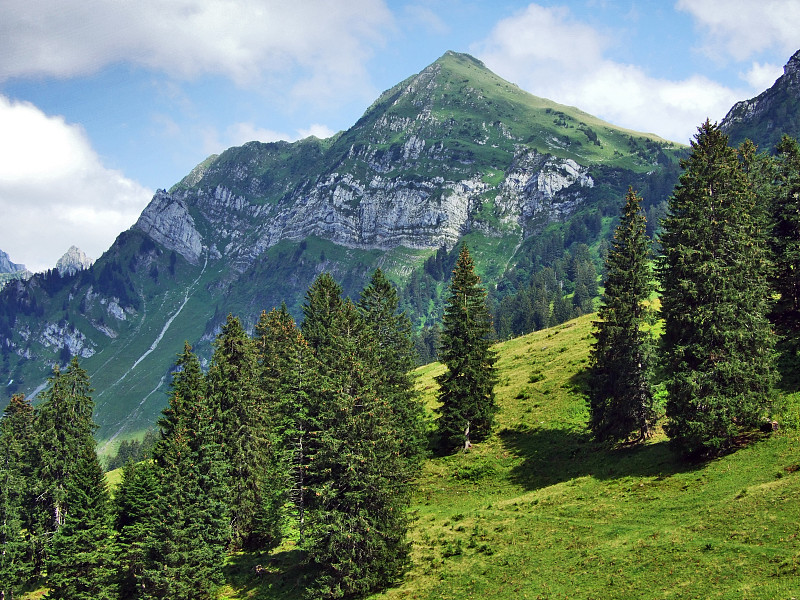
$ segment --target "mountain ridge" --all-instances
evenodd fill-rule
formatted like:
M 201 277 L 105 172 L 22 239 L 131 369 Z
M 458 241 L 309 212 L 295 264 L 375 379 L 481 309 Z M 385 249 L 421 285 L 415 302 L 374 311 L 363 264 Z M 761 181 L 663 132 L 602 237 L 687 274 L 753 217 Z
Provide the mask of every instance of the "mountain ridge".
M 575 265 L 600 264 L 601 251 L 628 186 L 637 187 L 657 216 L 675 182 L 684 146 L 615 127 L 581 111 L 533 96 L 494 74 L 471 56 L 449 52 L 421 71 L 381 94 L 352 127 L 330 138 L 270 143 L 251 142 L 205 159 L 171 189 L 158 190 L 138 220 L 90 268 L 64 277 L 53 273 L 10 284 L 0 295 L 0 372 L 6 397 L 15 392 L 36 393 L 44 382 L 50 365 L 78 355 L 94 381 L 100 440 L 132 436 L 153 425 L 164 404 L 174 358 L 187 340 L 207 360 L 215 334 L 228 313 L 237 314 L 250 329 L 259 313 L 285 301 L 297 319 L 301 316 L 304 293 L 321 271 L 331 272 L 353 298 L 378 266 L 399 286 L 416 329 L 436 322 L 446 290 L 446 254 L 467 239 L 479 270 L 495 301 L 530 284 L 531 277 L 556 257 L 565 266 L 547 276 L 562 293 L 572 293 Z

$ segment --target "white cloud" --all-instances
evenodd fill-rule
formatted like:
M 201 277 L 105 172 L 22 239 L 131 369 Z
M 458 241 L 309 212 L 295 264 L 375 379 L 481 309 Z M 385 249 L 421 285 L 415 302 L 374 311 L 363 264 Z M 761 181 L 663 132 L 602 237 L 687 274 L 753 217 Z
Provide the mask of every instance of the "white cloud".
M 762 51 L 775 48 L 785 54 L 787 58 L 798 49 L 798 30 L 800 30 L 800 3 L 795 0 L 760 0 L 756 3 L 752 0 L 678 0 L 676 8 L 691 14 L 699 26 L 704 29 L 702 49 L 707 55 L 720 60 L 727 56 L 739 61 L 745 60 Z
M 772 86 L 775 82 L 783 73 L 783 67 L 767 63 L 763 64 L 754 61 L 749 70 L 745 73 L 740 74 L 740 77 L 750 85 L 753 89 L 764 90 Z
M 532 4 L 518 14 L 498 22 L 486 39 L 471 48 L 492 70 L 536 95 L 569 105 L 573 105 L 622 127 L 654 133 L 668 139 L 687 143 L 704 119 L 720 120 L 735 102 L 742 98 L 742 94 L 698 75 L 678 82 L 651 77 L 638 67 L 609 60 L 603 57 L 609 43 L 597 30 L 574 19 L 569 10 L 562 8 L 547 8 Z
M 6 251 L 14 262 L 23 263 L 31 270 L 51 269 L 59 257 L 74 243 L 95 259 L 110 246 L 117 234 L 133 224 L 152 195 L 152 191 L 125 177 L 122 173 L 104 167 L 81 128 L 67 123 L 60 117 L 49 117 L 32 104 L 11 101 L 0 95 L 0 194 L 0 249 Z
M 287 2 L 280 0 L 150 0 L 110 2 L 106 0 L 4 0 L 0 5 L 0 81 L 13 77 L 42 76 L 68 77 L 89 74 L 115 62 L 126 61 L 164 72 L 178 78 L 192 78 L 204 74 L 224 75 L 243 87 L 263 85 L 266 75 L 285 75 L 297 68 L 305 74 L 296 93 L 333 94 L 340 90 L 363 85 L 367 79 L 363 64 L 371 54 L 371 45 L 383 43 L 381 32 L 392 25 L 392 16 L 382 0 L 349 0 L 345 2 L 318 0 Z
M 338 133 L 324 124 L 313 123 L 308 128 L 297 131 L 300 139 L 312 136 L 322 139 L 327 139 Z

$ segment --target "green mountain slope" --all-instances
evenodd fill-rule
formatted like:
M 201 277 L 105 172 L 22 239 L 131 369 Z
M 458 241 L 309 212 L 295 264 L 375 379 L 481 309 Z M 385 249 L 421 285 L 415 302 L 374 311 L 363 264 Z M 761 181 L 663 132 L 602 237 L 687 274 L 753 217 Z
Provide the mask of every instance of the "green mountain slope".
M 592 314 L 567 323 L 499 344 L 498 425 L 492 438 L 464 453 L 427 460 L 412 503 L 413 562 L 406 577 L 394 588 L 371 598 L 618 598 L 791 598 L 800 587 L 800 538 L 795 527 L 800 515 L 800 395 L 784 397 L 775 405 L 780 432 L 744 441 L 739 451 L 707 463 L 681 463 L 669 450 L 661 430 L 643 446 L 614 448 L 593 443 L 586 430 L 587 412 L 582 386 L 589 350 Z M 244 597 L 294 599 L 301 598 L 299 578 L 304 574 L 290 540 L 269 557 L 232 556 L 223 598 L 238 599 Z M 418 385 L 431 409 L 435 406 L 435 376 L 444 368 L 437 363 L 419 369 Z M 263 565 L 266 575 L 254 575 L 254 564 Z
M 0 294 L 0 404 L 17 391 L 32 395 L 42 388 L 51 365 L 79 355 L 95 386 L 100 440 L 115 440 L 139 434 L 154 424 L 164 403 L 174 357 L 187 339 L 206 360 L 212 339 L 229 311 L 252 327 L 259 313 L 285 301 L 297 318 L 309 284 L 322 270 L 332 272 L 351 296 L 358 293 L 372 270 L 380 265 L 404 292 L 403 304 L 418 327 L 436 322 L 448 274 L 426 275 L 426 261 L 443 247 L 450 251 L 465 238 L 495 302 L 525 286 L 532 275 L 558 256 L 565 266 L 555 275 L 566 293 L 572 290 L 571 256 L 576 244 L 585 244 L 595 262 L 629 184 L 640 190 L 649 209 L 661 207 L 675 180 L 682 148 L 652 136 L 622 130 L 575 109 L 537 98 L 504 81 L 468 55 L 448 53 L 427 68 L 382 94 L 354 126 L 329 139 L 267 144 L 252 142 L 206 159 L 169 191 L 160 190 L 138 220 L 88 271 L 62 278 L 52 273 L 8 285 Z
M 748 138 L 756 143 L 762 151 L 771 152 L 784 133 L 796 139 L 800 136 L 800 50 L 790 58 L 784 68 L 784 72 L 769 89 L 754 98 L 736 103 L 720 124 L 723 131 L 729 135 L 732 144 L 738 144 Z

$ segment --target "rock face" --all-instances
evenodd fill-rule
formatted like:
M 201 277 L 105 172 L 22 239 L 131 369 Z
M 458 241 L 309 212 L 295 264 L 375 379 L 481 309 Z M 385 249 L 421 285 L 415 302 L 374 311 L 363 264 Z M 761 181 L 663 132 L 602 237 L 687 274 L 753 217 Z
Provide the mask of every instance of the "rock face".
M 792 56 L 784 67 L 784 72 L 769 89 L 754 98 L 736 103 L 720 123 L 721 129 L 729 135 L 732 142 L 737 144 L 747 138 L 755 142 L 761 150 L 769 151 L 774 147 L 784 133 L 796 138 L 800 137 L 800 50 Z
M 26 270 L 25 265 L 11 262 L 9 257 L 7 253 L 1 250 L 0 251 L 0 273 L 15 273 L 22 272 Z
M 400 246 L 417 249 L 451 248 L 466 233 L 478 230 L 492 236 L 519 235 L 521 240 L 551 223 L 564 221 L 583 206 L 595 184 L 586 159 L 603 147 L 597 135 L 598 122 L 589 123 L 562 113 L 563 107 L 532 97 L 494 75 L 472 57 L 449 53 L 420 73 L 384 93 L 353 128 L 325 141 L 310 139 L 292 144 L 247 144 L 206 160 L 169 192 L 159 190 L 134 227 L 196 265 L 204 251 L 230 259 L 240 272 L 281 240 L 299 241 L 313 235 L 349 248 L 386 250 Z M 560 133 L 531 136 L 540 132 L 520 117 L 526 113 L 567 130 L 571 129 L 594 140 L 588 145 Z M 503 88 L 502 103 L 492 96 L 498 86 Z M 622 135 L 600 129 L 601 137 Z
M 68 250 L 56 263 L 56 268 L 61 276 L 71 275 L 88 268 L 94 263 L 93 259 L 89 257 L 81 250 L 77 247 L 73 245 Z
M 159 190 L 141 215 L 134 227 L 140 230 L 169 249 L 177 252 L 194 264 L 198 263 L 202 248 L 201 237 L 195 226 L 194 221 L 185 202 L 172 196 L 163 190 Z

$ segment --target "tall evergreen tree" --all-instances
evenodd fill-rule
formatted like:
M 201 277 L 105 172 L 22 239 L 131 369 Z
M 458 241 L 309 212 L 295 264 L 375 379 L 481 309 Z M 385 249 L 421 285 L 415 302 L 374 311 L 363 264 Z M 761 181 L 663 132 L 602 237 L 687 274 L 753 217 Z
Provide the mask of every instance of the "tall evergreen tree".
M 29 544 L 25 535 L 26 493 L 30 485 L 34 412 L 30 403 L 21 395 L 14 395 L 5 410 L 0 425 L 0 599 L 11 599 L 31 575 L 32 563 Z
M 159 513 L 154 509 L 158 504 L 160 491 L 159 487 L 158 468 L 152 461 L 136 463 L 129 461 L 123 468 L 122 479 L 114 494 L 115 519 L 115 528 L 118 533 L 117 545 L 118 551 L 117 563 L 118 569 L 119 597 L 124 600 L 139 598 L 142 590 L 144 570 L 153 563 L 150 553 L 154 550 L 155 542 L 154 535 L 159 523 Z
M 605 290 L 594 332 L 596 340 L 590 355 L 590 427 L 595 437 L 601 440 L 625 440 L 635 433 L 639 440 L 648 436 L 655 419 L 651 383 L 653 342 L 649 327 L 653 322 L 652 312 L 647 301 L 654 288 L 649 262 L 650 241 L 646 233 L 646 220 L 641 208 L 641 198 L 630 188 L 626 197 L 620 224 L 617 228 L 606 262 Z
M 281 538 L 281 515 L 283 500 L 280 494 L 282 476 L 268 415 L 264 405 L 264 396 L 259 384 L 260 370 L 255 344 L 245 331 L 237 318 L 230 315 L 214 343 L 215 349 L 208 375 L 208 392 L 221 427 L 219 440 L 226 459 L 230 489 L 231 543 L 234 548 L 269 550 L 277 545 Z
M 309 331 L 316 365 L 316 377 L 308 395 L 309 438 L 305 479 L 307 489 L 305 533 L 302 544 L 315 576 L 307 589 L 310 597 L 342 597 L 376 590 L 392 582 L 406 568 L 410 548 L 406 537 L 408 525 L 406 510 L 410 497 L 410 461 L 399 452 L 396 440 L 396 419 L 389 401 L 379 395 L 379 369 L 371 333 L 352 301 L 343 301 L 337 292 L 338 286 L 330 276 L 322 275 L 312 286 L 307 295 L 303 332 Z
M 228 464 L 220 447 L 219 423 L 207 395 L 207 386 L 197 358 L 187 343 L 176 363 L 169 404 L 160 423 L 162 436 L 153 450 L 157 494 L 149 513 L 142 506 L 151 495 L 148 467 L 137 467 L 124 482 L 122 501 L 132 510 L 118 520 L 121 542 L 129 542 L 122 552 L 123 592 L 131 590 L 130 582 L 135 582 L 133 597 L 184 600 L 210 598 L 223 580 L 222 571 L 226 547 L 230 537 L 229 498 L 227 483 Z M 138 530 L 146 536 L 140 549 L 133 540 Z
M 48 551 L 47 570 L 47 580 L 50 591 L 46 597 L 62 600 L 110 600 L 118 598 L 113 557 L 113 533 L 109 494 L 107 488 L 104 474 L 92 443 L 80 447 L 78 455 L 73 457 L 75 465 L 65 486 L 68 507 L 61 525 L 54 534 Z
M 284 304 L 280 309 L 273 309 L 269 313 L 263 312 L 256 327 L 256 344 L 261 370 L 260 383 L 264 396 L 264 409 L 270 417 L 270 424 L 276 441 L 273 450 L 278 474 L 283 473 L 283 477 L 276 477 L 273 492 L 277 497 L 283 497 L 291 501 L 296 508 L 301 538 L 304 532 L 306 450 L 308 442 L 309 411 L 308 392 L 313 375 L 311 351 Z
M 766 314 L 768 309 L 767 266 L 763 221 L 752 182 L 737 151 L 729 147 L 727 137 L 714 125 L 707 121 L 700 127 L 692 146 L 692 153 L 682 164 L 684 171 L 669 204 L 669 216 L 664 220 L 661 242 L 664 251 L 658 266 L 663 291 L 662 312 L 665 322 L 663 354 L 667 379 L 667 431 L 673 447 L 681 454 L 697 456 L 717 453 L 730 448 L 735 436 L 742 430 L 756 426 L 764 414 L 774 380 L 774 341 Z
M 373 351 L 372 359 L 379 365 L 376 393 L 390 403 L 397 429 L 395 440 L 402 455 L 408 458 L 412 464 L 419 464 L 424 455 L 426 444 L 424 409 L 415 392 L 412 371 L 415 364 L 415 355 L 410 322 L 405 313 L 398 314 L 399 301 L 397 291 L 380 269 L 376 269 L 368 285 L 361 293 L 358 308 L 366 324 Z
M 56 367 L 35 418 L 38 454 L 35 465 L 37 497 L 37 518 L 32 522 L 44 555 L 51 598 L 99 599 L 115 597 L 116 593 L 113 577 L 113 533 L 111 525 L 110 499 L 102 469 L 95 450 L 92 391 L 88 375 L 74 357 L 64 372 Z
M 491 347 L 491 319 L 486 302 L 486 291 L 480 284 L 480 277 L 475 273 L 474 264 L 467 247 L 463 245 L 454 270 L 444 315 L 439 358 L 447 366 L 447 371 L 436 379 L 440 386 L 439 399 L 442 404 L 439 410 L 438 428 L 442 450 L 451 450 L 465 443 L 465 430 L 469 429 L 471 441 L 482 441 L 490 435 L 497 408 L 494 393 L 496 356 Z
M 775 159 L 776 178 L 771 209 L 772 230 L 769 238 L 774 264 L 772 284 L 779 297 L 770 315 L 780 339 L 779 346 L 782 359 L 782 370 L 785 382 L 796 387 L 800 381 L 798 374 L 800 370 L 800 145 L 792 138 L 784 136 L 777 146 Z

